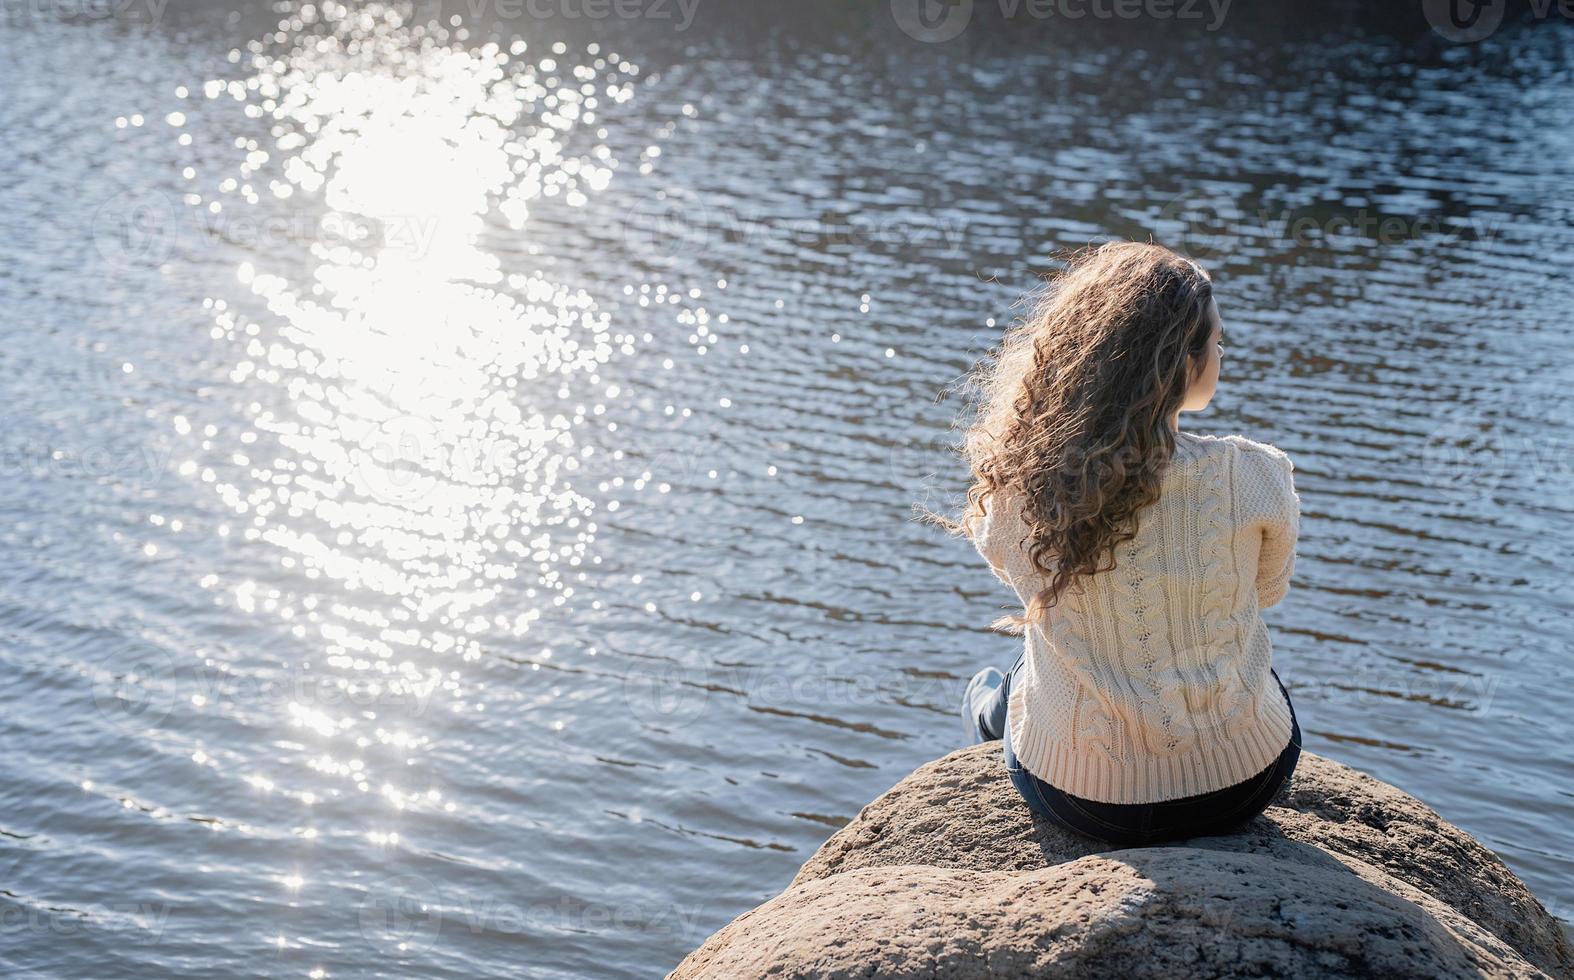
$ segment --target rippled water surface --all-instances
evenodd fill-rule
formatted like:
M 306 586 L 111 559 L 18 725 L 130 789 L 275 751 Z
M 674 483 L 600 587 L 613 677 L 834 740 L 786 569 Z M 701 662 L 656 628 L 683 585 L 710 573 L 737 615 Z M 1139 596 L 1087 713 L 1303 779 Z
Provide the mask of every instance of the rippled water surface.
M 984 629 L 1006 598 L 966 545 L 911 521 L 911 504 L 945 505 L 964 484 L 946 453 L 955 386 L 1060 249 L 1105 237 L 1155 237 L 1203 256 L 1219 281 L 1228 345 L 1220 396 L 1194 427 L 1270 440 L 1294 455 L 1305 516 L 1295 588 L 1268 617 L 1309 748 L 1407 788 L 1495 849 L 1565 922 L 1574 903 L 1569 482 L 1574 349 L 1569 343 L 1574 30 L 1511 26 L 1477 46 L 1300 31 L 971 33 L 937 46 L 909 40 L 870 10 L 775 24 L 699 11 L 692 24 L 544 24 L 515 18 L 448 31 L 379 7 L 167 11 L 155 26 L 9 7 L 0 37 L 0 122 L 8 163 L 0 184 L 1 482 L 0 719 L 8 748 L 0 765 L 1 960 L 38 975 L 643 976 L 661 974 L 716 927 L 779 890 L 822 840 L 901 775 L 960 743 L 952 706 L 973 669 L 1011 661 L 1016 643 Z

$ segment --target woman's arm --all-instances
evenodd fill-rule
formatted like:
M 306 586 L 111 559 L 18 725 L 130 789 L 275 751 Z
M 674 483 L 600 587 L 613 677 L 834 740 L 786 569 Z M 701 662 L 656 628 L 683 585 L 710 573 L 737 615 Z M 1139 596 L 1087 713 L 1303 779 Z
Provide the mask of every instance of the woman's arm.
M 1274 447 L 1264 445 L 1260 454 L 1265 457 L 1259 465 L 1267 480 L 1268 510 L 1262 525 L 1262 538 L 1256 585 L 1259 607 L 1266 608 L 1276 604 L 1286 596 L 1293 571 L 1299 532 L 1299 499 L 1293 482 L 1293 464 L 1288 455 Z
M 970 538 L 978 551 L 988 564 L 995 577 L 1004 584 L 1014 589 L 1004 569 L 998 562 L 997 549 L 990 537 L 991 527 L 991 511 L 997 495 L 991 494 L 985 501 L 985 510 L 983 515 L 969 515 L 964 522 Z

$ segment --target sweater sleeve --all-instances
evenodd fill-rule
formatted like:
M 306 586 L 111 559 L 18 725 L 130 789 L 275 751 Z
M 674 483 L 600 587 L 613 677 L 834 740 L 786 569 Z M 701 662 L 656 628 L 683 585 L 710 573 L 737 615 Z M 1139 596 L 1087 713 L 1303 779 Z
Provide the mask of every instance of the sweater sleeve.
M 998 534 L 992 536 L 992 532 L 999 530 L 992 519 L 992 513 L 998 503 L 996 494 L 992 494 L 985 500 L 983 516 L 969 516 L 965 522 L 970 537 L 979 553 L 984 559 L 997 579 L 1010 588 L 1014 588 L 1004 569 L 999 550 Z
M 1293 481 L 1293 463 L 1288 455 L 1275 447 L 1260 443 L 1253 454 L 1258 457 L 1256 467 L 1265 482 L 1262 491 L 1266 496 L 1256 587 L 1260 609 L 1279 603 L 1286 595 L 1293 572 L 1299 532 L 1299 498 Z

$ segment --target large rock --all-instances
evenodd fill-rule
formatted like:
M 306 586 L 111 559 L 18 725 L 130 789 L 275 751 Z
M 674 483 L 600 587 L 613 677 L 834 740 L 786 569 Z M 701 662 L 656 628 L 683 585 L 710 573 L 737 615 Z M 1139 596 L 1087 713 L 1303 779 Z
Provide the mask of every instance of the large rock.
M 1260 855 L 1172 847 L 1112 851 L 1033 871 L 996 873 L 908 866 L 866 868 L 797 886 L 726 927 L 683 962 L 675 976 L 687 978 L 957 978 L 1012 977 L 1080 978 L 1291 977 L 1539 977 L 1543 975 L 1500 941 L 1443 905 L 1417 892 L 1404 899 L 1358 877 Z
M 1462 977 L 1574 976 L 1574 953 L 1562 928 L 1493 853 L 1409 795 L 1364 774 L 1304 750 L 1292 782 L 1262 814 L 1231 835 L 1190 839 L 1152 848 L 1117 849 L 1032 818 L 1000 767 L 998 742 L 965 749 L 922 767 L 870 804 L 806 863 L 785 893 L 722 929 L 680 965 L 673 977 L 1055 977 L 1235 976 Z

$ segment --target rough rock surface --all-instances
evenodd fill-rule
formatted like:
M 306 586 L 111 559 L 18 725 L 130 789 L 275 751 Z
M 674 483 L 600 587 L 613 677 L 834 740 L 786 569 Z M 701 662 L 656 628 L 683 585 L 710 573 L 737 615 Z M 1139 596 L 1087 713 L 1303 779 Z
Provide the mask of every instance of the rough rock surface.
M 1435 901 L 1420 906 L 1360 880 L 1309 865 L 1283 865 L 1264 855 L 1220 853 L 1181 847 L 1113 851 L 1034 871 L 1002 874 L 915 866 L 867 868 L 797 886 L 724 929 L 682 964 L 676 976 L 701 978 L 988 977 L 1427 977 L 1537 977 L 1542 975 L 1491 935 Z
M 1410 796 L 1361 772 L 1304 751 L 1293 779 L 1264 813 L 1230 835 L 1189 839 L 1158 847 L 1117 849 L 1032 818 L 999 765 L 998 742 L 962 750 L 920 768 L 870 804 L 811 857 L 785 893 L 726 926 L 678 966 L 673 978 L 825 977 L 1206 976 L 1480 977 L 1574 976 L 1574 953 L 1561 926 L 1492 852 Z

